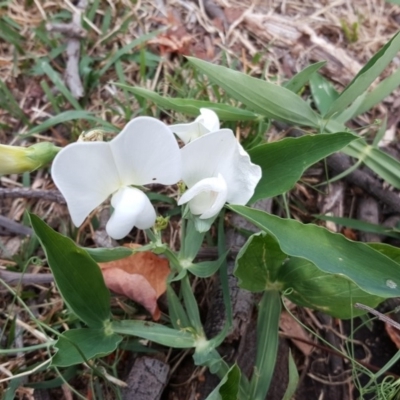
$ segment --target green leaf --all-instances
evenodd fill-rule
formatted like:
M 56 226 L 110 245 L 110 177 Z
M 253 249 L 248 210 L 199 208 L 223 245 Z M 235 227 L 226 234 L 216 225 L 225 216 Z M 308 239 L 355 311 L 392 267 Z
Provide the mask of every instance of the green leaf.
M 100 118 L 94 116 L 91 112 L 80 110 L 69 110 L 48 119 L 41 124 L 33 128 L 26 133 L 18 137 L 25 138 L 37 133 L 44 132 L 49 128 L 55 125 L 61 124 L 69 121 L 76 120 L 87 120 L 96 122 L 99 126 L 108 129 L 113 132 L 118 132 L 118 129 L 111 124 L 104 120 Z
M 279 291 L 271 290 L 264 293 L 259 305 L 257 323 L 257 349 L 256 360 L 253 374 L 250 383 L 250 393 L 248 398 L 254 400 L 264 400 L 267 394 L 273 375 L 276 363 L 279 339 L 279 323 L 282 305 Z
M 52 357 L 51 366 L 66 367 L 73 365 L 82 363 L 95 357 L 102 357 L 114 351 L 122 340 L 121 336 L 114 334 L 107 335 L 103 329 L 87 329 L 72 329 L 65 332 L 60 337 L 54 346 L 58 349 L 57 353 Z
M 169 314 L 170 320 L 174 328 L 174 329 L 178 330 L 184 328 L 188 328 L 192 326 L 186 312 L 180 300 L 176 294 L 173 288 L 168 283 L 167 290 L 167 297 Z
M 327 61 L 322 61 L 310 65 L 298 73 L 289 80 L 284 86 L 289 90 L 295 93 L 299 92 L 307 83 L 312 75 L 325 65 Z
M 254 202 L 259 199 L 276 196 L 290 190 L 301 177 L 305 170 L 318 161 L 339 150 L 346 146 L 357 137 L 353 134 L 342 132 L 332 134 L 308 135 L 297 138 L 286 138 L 276 142 L 268 143 L 257 146 L 249 151 L 252 162 L 259 165 L 262 169 L 262 177 L 256 188 L 255 192 L 250 202 Z
M 377 148 L 367 144 L 363 139 L 359 139 L 352 142 L 352 143 L 343 150 L 346 154 L 359 159 L 376 173 L 390 184 L 400 189 L 400 162 L 388 154 Z
M 331 221 L 339 225 L 342 225 L 351 228 L 366 232 L 370 232 L 383 235 L 394 238 L 400 239 L 400 233 L 393 230 L 393 229 L 385 227 L 381 225 L 374 224 L 350 218 L 334 217 L 323 215 L 314 215 L 316 218 L 327 221 Z
M 369 246 L 375 250 L 388 257 L 397 263 L 400 264 L 400 249 L 399 247 L 395 247 L 388 244 L 382 243 L 368 243 Z
M 41 67 L 43 71 L 51 80 L 56 87 L 63 95 L 72 106 L 77 110 L 81 110 L 82 108 L 78 101 L 72 94 L 58 74 L 50 65 L 47 61 L 41 61 Z
M 117 60 L 118 60 L 123 56 L 131 52 L 134 48 L 139 46 L 143 44 L 147 41 L 154 38 L 162 32 L 162 30 L 156 30 L 149 33 L 142 35 L 135 39 L 131 41 L 126 45 L 119 49 L 110 57 L 106 63 L 99 72 L 99 76 L 103 76 L 109 68 L 115 64 Z
M 295 363 L 290 349 L 289 348 L 288 366 L 289 376 L 289 380 L 288 385 L 283 398 L 282 400 L 291 400 L 293 397 L 297 388 L 297 387 L 299 380 L 299 376 L 296 365 Z
M 258 292 L 270 289 L 278 279 L 276 277 L 282 265 L 283 261 L 287 258 L 286 254 L 282 252 L 276 240 L 270 235 L 261 232 L 251 236 L 239 252 L 236 259 L 234 274 L 239 280 L 239 286 L 244 289 L 254 292 Z
M 108 262 L 125 258 L 133 254 L 133 250 L 126 247 L 116 247 L 114 248 L 83 248 L 90 256 L 92 259 L 98 263 L 101 262 Z
M 400 162 L 395 159 L 386 153 L 377 148 L 367 144 L 364 139 L 353 140 L 346 148 L 341 151 L 346 154 L 361 160 L 370 168 L 390 184 L 399 189 L 400 189 Z M 327 131 L 334 133 L 336 132 L 340 132 L 346 129 L 343 123 L 341 123 L 333 119 L 328 121 L 325 127 Z
M 137 320 L 125 320 L 123 321 L 112 321 L 111 326 L 112 330 L 116 333 L 135 336 L 152 341 L 165 346 L 176 348 L 190 348 L 195 347 L 196 339 L 194 335 L 188 331 L 184 330 L 177 330 L 158 324 L 150 322 Z
M 224 67 L 215 65 L 192 57 L 187 57 L 190 63 L 192 64 L 199 70 L 208 76 L 210 80 L 218 85 L 234 98 L 240 101 L 249 108 L 262 115 L 281 121 L 295 124 L 315 127 L 319 127 L 319 117 L 303 99 L 288 89 L 270 83 Z
M 56 232 L 48 226 L 38 217 L 33 214 L 29 214 L 31 225 L 41 244 L 46 255 L 48 263 L 51 269 L 58 288 L 65 302 L 79 318 L 92 328 L 102 328 L 105 322 L 109 320 L 110 314 L 110 294 L 105 285 L 103 277 L 99 267 L 95 261 L 90 257 L 86 251 L 79 247 L 70 239 Z
M 322 271 L 333 274 L 343 275 L 353 281 L 363 290 L 373 295 L 386 298 L 396 297 L 400 295 L 400 265 L 363 243 L 350 241 L 340 234 L 333 233 L 324 228 L 311 224 L 306 225 L 294 220 L 285 219 L 243 206 L 228 206 L 234 211 L 265 231 L 270 233 L 277 239 L 282 251 L 290 256 L 300 257 L 310 261 Z
M 251 121 L 259 119 L 259 115 L 247 110 L 245 110 L 225 104 L 207 101 L 184 98 L 171 98 L 162 96 L 152 91 L 142 88 L 116 83 L 116 85 L 123 88 L 136 95 L 152 101 L 160 107 L 173 110 L 197 117 L 200 112 L 200 108 L 208 108 L 214 110 L 222 121 Z
M 23 385 L 35 389 L 47 389 L 60 387 L 66 382 L 67 382 L 77 375 L 78 371 L 78 366 L 72 366 L 62 371 L 57 372 L 60 374 L 55 378 L 51 379 L 37 382 L 32 382 L 26 383 Z
M 397 54 L 400 50 L 400 32 L 398 32 L 389 42 L 378 51 L 360 71 L 352 81 L 340 95 L 331 105 L 325 117 L 326 119 L 330 118 L 333 114 L 341 112 L 359 96 L 365 92 L 368 88 L 381 73 Z
M 310 87 L 312 94 L 314 102 L 321 114 L 324 115 L 328 110 L 333 102 L 338 98 L 339 94 L 331 83 L 321 75 L 316 73 L 311 76 L 310 81 Z
M 337 318 L 346 319 L 365 314 L 365 311 L 354 308 L 354 303 L 361 303 L 374 308 L 385 299 L 384 298 L 372 295 L 364 291 L 351 281 L 342 275 L 326 273 L 322 271 L 309 261 L 301 258 L 291 257 L 282 267 L 279 272 L 277 279 L 288 299 L 298 305 L 318 310 Z
M 241 377 L 241 373 L 239 368 L 235 363 L 227 373 L 222 379 L 218 385 L 208 396 L 205 400 L 237 400 L 238 397 L 239 385 Z
M 373 107 L 378 104 L 382 101 L 394 91 L 400 84 L 400 69 L 398 69 L 391 75 L 385 79 L 376 86 L 371 92 L 367 93 L 361 104 L 359 106 L 354 116 L 356 116 L 368 111 Z
M 209 277 L 211 276 L 218 271 L 222 264 L 225 262 L 227 254 L 230 252 L 228 251 L 227 251 L 215 261 L 207 261 L 199 263 L 192 264 L 188 269 L 192 274 L 198 277 L 203 278 Z

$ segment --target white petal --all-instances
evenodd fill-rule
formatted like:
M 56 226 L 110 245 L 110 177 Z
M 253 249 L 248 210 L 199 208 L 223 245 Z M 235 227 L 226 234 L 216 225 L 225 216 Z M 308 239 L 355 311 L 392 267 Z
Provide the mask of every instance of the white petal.
M 155 210 L 147 196 L 143 192 L 138 189 L 129 187 L 123 187 L 114 194 L 111 201 L 114 211 L 106 226 L 106 230 L 109 236 L 117 240 L 122 238 L 129 234 L 133 227 L 135 226 L 141 229 L 147 229 L 154 225 L 156 217 Z
M 215 177 L 221 174 L 226 182 L 228 190 L 227 199 L 228 203 L 245 205 L 250 199 L 258 182 L 261 178 L 261 168 L 251 162 L 250 158 L 236 139 L 232 131 L 228 129 L 223 129 L 205 135 L 188 144 L 181 149 L 182 157 L 182 179 L 189 188 L 193 187 L 196 183 L 206 178 Z
M 228 193 L 227 202 L 231 204 L 243 205 L 247 204 L 253 195 L 256 187 L 262 176 L 262 171 L 260 166 L 252 163 L 249 155 L 243 148 L 240 143 L 236 139 L 236 144 L 232 159 L 232 165 L 225 164 L 221 165 L 220 173 L 223 175 L 227 183 L 228 189 Z
M 191 123 L 187 124 L 178 124 L 170 126 L 170 129 L 186 144 L 210 132 L 214 131 L 219 130 L 220 125 L 218 116 L 213 110 L 205 108 L 201 108 L 200 111 L 201 115 L 197 117 L 195 121 Z
M 202 124 L 196 121 L 186 124 L 182 124 L 170 125 L 170 129 L 186 144 L 192 141 L 205 134 L 209 133 L 209 130 Z
M 185 192 L 177 204 L 181 205 L 189 202 L 190 211 L 194 215 L 200 215 L 200 219 L 207 219 L 212 217 L 219 213 L 219 212 L 223 207 L 226 201 L 228 188 L 222 175 L 219 173 L 218 177 L 207 178 L 198 182 L 192 187 Z
M 109 144 L 102 142 L 81 142 L 71 144 L 67 146 L 58 153 L 53 162 L 52 167 L 52 177 L 54 182 L 67 201 L 68 208 L 73 222 L 76 226 L 80 226 L 91 211 L 97 207 L 113 193 L 117 190 L 120 184 L 118 174 L 111 151 Z
M 110 142 L 111 147 L 120 177 L 123 185 L 143 185 L 153 183 L 174 184 L 181 179 L 181 160 L 178 144 L 171 130 L 163 123 L 155 118 L 147 117 L 139 117 L 130 121 L 124 128 L 119 135 Z
M 216 131 L 220 129 L 220 124 L 218 116 L 213 110 L 205 108 L 200 108 L 200 111 L 201 115 L 195 119 L 199 122 L 209 131 L 207 132 L 212 132 Z

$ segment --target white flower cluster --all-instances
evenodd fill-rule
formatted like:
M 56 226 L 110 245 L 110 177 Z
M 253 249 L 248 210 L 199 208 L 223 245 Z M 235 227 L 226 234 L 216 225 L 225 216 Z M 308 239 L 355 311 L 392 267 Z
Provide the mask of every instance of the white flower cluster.
M 216 216 L 226 203 L 244 205 L 250 200 L 261 177 L 261 167 L 252 163 L 249 156 L 229 129 L 220 129 L 218 116 L 210 109 L 200 109 L 201 114 L 193 123 L 168 126 L 155 118 L 147 117 L 139 117 L 131 120 L 117 136 L 109 142 L 76 142 L 65 147 L 55 157 L 52 168 L 52 178 L 66 200 L 73 223 L 77 226 L 81 225 L 90 212 L 111 196 L 111 204 L 114 210 L 106 227 L 108 234 L 115 239 L 120 239 L 127 235 L 135 225 L 138 229 L 148 229 L 155 223 L 156 215 L 154 208 L 144 192 L 135 187 L 153 183 L 170 185 L 182 180 L 188 188 L 179 200 L 178 205 L 189 203 L 190 212 L 201 219 L 207 219 Z M 174 133 L 186 144 L 180 149 Z

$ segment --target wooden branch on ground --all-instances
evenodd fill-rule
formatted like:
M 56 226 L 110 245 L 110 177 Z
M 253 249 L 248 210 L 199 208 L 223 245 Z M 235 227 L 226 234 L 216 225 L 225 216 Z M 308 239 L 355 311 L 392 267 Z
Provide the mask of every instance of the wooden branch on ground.
M 67 59 L 66 67 L 64 77 L 66 84 L 70 90 L 73 97 L 78 99 L 84 96 L 84 88 L 79 73 L 80 43 L 80 39 L 84 37 L 86 33 L 81 24 L 81 16 L 88 4 L 87 0 L 79 0 L 73 13 L 71 22 L 67 24 L 61 23 L 47 24 L 46 29 L 50 32 L 57 32 L 61 33 L 68 38 L 66 51 Z

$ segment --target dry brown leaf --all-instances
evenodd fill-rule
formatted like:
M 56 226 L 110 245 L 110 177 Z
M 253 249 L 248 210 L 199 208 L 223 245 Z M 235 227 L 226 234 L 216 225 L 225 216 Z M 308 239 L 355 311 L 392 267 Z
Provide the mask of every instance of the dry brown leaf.
M 400 332 L 397 328 L 390 324 L 385 322 L 385 328 L 387 333 L 392 341 L 396 346 L 399 350 L 400 348 Z
M 122 294 L 140 304 L 151 313 L 154 320 L 160 319 L 160 311 L 157 304 L 157 300 L 166 290 L 166 283 L 170 270 L 168 261 L 148 251 L 134 254 L 123 259 L 104 263 L 99 263 L 107 287 L 118 294 Z M 139 247 L 136 245 L 126 245 L 127 247 L 134 248 Z
M 291 337 L 300 338 L 309 343 L 311 340 L 306 331 L 291 317 L 289 313 L 285 312 L 282 312 L 280 318 L 279 326 L 283 333 L 284 333 L 288 336 L 289 340 Z M 314 347 L 302 341 L 291 339 L 294 345 L 306 356 L 310 355 Z

